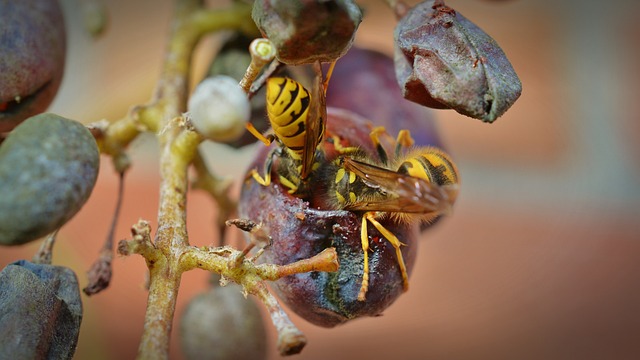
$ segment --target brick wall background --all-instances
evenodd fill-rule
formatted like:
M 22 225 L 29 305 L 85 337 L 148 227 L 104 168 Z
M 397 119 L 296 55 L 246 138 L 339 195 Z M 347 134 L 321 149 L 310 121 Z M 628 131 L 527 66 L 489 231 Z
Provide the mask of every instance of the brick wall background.
M 425 234 L 409 289 L 381 318 L 363 319 L 331 330 L 314 327 L 292 316 L 310 340 L 300 359 L 343 358 L 350 354 L 361 358 L 498 359 L 634 358 L 640 351 L 640 281 L 640 91 L 639 3 L 633 0 L 601 1 L 512 0 L 508 1 L 450 0 L 446 3 L 480 26 L 500 43 L 523 82 L 523 95 L 508 113 L 491 126 L 450 111 L 437 111 L 438 125 L 460 168 L 464 187 L 453 216 Z M 71 1 L 65 1 L 69 34 L 68 72 L 51 111 L 86 122 L 122 117 L 130 106 L 148 100 L 158 73 L 171 6 L 169 1 L 119 1 L 108 2 L 112 25 L 105 37 L 93 42 L 80 31 L 81 22 Z M 147 295 L 143 289 L 145 268 L 141 257 L 116 258 L 112 288 L 93 298 L 84 298 L 85 315 L 77 358 L 131 358 L 136 353 Z M 106 234 L 117 188 L 109 159 L 104 158 L 99 181 L 87 206 L 61 231 L 53 262 L 75 268 L 84 287 L 85 274 Z M 129 227 L 141 217 L 155 223 L 157 203 L 157 156 L 153 139 L 145 136 L 131 146 L 134 167 L 127 177 L 125 202 L 117 234 L 118 239 L 129 237 Z M 356 43 L 391 54 L 394 19 L 380 1 L 362 1 L 366 14 Z M 195 191 L 188 201 L 190 234 L 194 246 L 212 243 L 215 207 L 207 197 Z M 233 152 L 221 146 L 207 145 L 218 173 L 240 175 L 255 148 Z M 205 287 L 207 275 L 201 271 L 184 274 L 178 313 L 186 301 Z M 30 258 L 39 244 L 32 244 L 19 248 L 1 249 L 0 266 L 20 257 Z M 207 54 L 197 56 L 195 78 L 203 72 Z M 172 342 L 172 356 L 179 359 L 178 343 Z M 276 335 L 272 332 L 272 355 Z

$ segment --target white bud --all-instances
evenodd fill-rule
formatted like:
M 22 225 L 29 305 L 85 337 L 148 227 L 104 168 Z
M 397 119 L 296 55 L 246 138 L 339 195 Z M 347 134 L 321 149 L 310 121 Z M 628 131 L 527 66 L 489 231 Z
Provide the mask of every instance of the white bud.
M 191 121 L 195 129 L 206 138 L 218 142 L 230 142 L 236 140 L 244 133 L 246 124 L 249 120 L 251 111 L 250 105 L 247 95 L 233 78 L 223 75 L 218 75 L 206 79 L 198 85 L 189 100 L 188 105 Z

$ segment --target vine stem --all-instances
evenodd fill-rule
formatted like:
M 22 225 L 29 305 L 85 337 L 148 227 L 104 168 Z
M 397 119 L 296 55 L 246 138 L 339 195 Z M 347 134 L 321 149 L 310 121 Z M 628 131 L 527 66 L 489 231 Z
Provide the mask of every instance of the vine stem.
M 133 110 L 134 114 L 113 128 L 123 134 L 122 142 L 118 146 L 128 142 L 141 126 L 158 134 L 160 149 L 160 193 L 157 230 L 153 248 L 154 255 L 144 255 L 150 272 L 149 294 L 143 334 L 138 351 L 138 359 L 167 359 L 171 329 L 182 272 L 180 257 L 189 247 L 186 225 L 186 194 L 188 186 L 187 168 L 197 152 L 197 147 L 202 138 L 194 132 L 185 128 L 181 115 L 185 111 L 188 92 L 188 81 L 192 55 L 195 46 L 203 34 L 223 29 L 251 30 L 254 26 L 250 20 L 250 5 L 238 3 L 229 8 L 221 10 L 203 9 L 200 0 L 177 0 L 161 77 L 157 85 L 153 101 L 149 104 Z

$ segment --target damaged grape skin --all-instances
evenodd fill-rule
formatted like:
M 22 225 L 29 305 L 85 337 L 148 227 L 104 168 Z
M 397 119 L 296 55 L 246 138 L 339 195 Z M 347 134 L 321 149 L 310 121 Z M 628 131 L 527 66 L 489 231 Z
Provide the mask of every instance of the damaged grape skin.
M 400 19 L 394 31 L 396 76 L 401 87 L 405 98 L 428 107 L 439 109 L 453 109 L 461 114 L 487 122 L 492 122 L 505 113 L 521 95 L 522 85 L 511 64 L 497 42 L 476 25 L 441 1 L 426 0 L 413 7 Z
M 271 41 L 277 50 L 277 59 L 285 64 L 296 65 L 312 63 L 317 61 L 326 62 L 334 61 L 341 57 L 352 45 L 356 31 L 362 19 L 362 12 L 354 0 L 328 0 L 324 1 L 306 0 L 299 1 L 279 0 L 256 0 L 253 5 L 252 18 L 263 35 Z
M 269 263 L 284 264 L 311 257 L 328 247 L 336 247 L 341 268 L 336 273 L 315 272 L 292 275 L 274 282 L 272 287 L 283 302 L 301 317 L 319 326 L 332 327 L 362 316 L 378 316 L 403 293 L 403 284 L 394 249 L 372 226 L 368 227 L 371 250 L 369 256 L 369 288 L 365 301 L 357 301 L 363 274 L 363 252 L 360 237 L 361 215 L 347 211 L 329 211 L 316 208 L 304 200 L 288 194 L 275 178 L 272 184 L 266 188 L 250 178 L 243 185 L 239 206 L 240 216 L 265 225 L 274 242 L 266 250 L 261 260 Z M 328 108 L 327 133 L 337 135 L 349 141 L 349 145 L 360 145 L 371 154 L 375 154 L 369 138 L 371 123 L 353 113 Z M 406 245 L 401 248 L 409 274 L 414 264 L 419 234 L 418 224 L 398 224 L 383 219 L 382 224 L 397 236 Z M 261 170 L 270 148 L 262 148 L 250 168 L 256 167 Z M 312 202 L 321 203 L 316 197 Z M 330 147 L 326 141 L 323 146 Z M 313 188 L 321 188 L 313 184 Z

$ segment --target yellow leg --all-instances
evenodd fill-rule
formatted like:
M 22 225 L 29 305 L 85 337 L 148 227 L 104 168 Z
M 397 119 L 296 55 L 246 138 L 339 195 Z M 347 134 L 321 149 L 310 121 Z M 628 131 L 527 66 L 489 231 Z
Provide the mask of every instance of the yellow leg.
M 406 244 L 401 243 L 397 237 L 391 232 L 382 226 L 375 218 L 375 213 L 371 212 L 367 212 L 363 218 L 366 218 L 393 246 L 396 252 L 397 260 L 401 273 L 403 281 L 403 285 L 404 291 L 408 290 L 409 283 L 408 282 L 408 275 L 407 271 L 400 248 Z
M 293 183 L 292 181 L 287 178 L 283 176 L 279 176 L 280 183 L 284 186 L 290 189 L 288 191 L 289 194 L 293 194 L 298 190 L 298 186 Z
M 273 139 L 271 136 L 266 137 L 255 128 L 252 123 L 247 123 L 245 127 L 246 127 L 247 131 L 248 131 L 252 134 L 259 140 L 263 142 L 266 146 L 270 145 Z
M 247 180 L 249 176 L 253 177 L 260 185 L 265 186 L 269 186 L 271 183 L 271 170 L 273 162 L 273 158 L 274 154 L 278 151 L 278 147 L 270 151 L 265 161 L 264 172 L 264 177 L 261 177 L 257 169 L 252 169 L 247 175 Z
M 269 186 L 271 183 L 271 178 L 270 173 L 265 173 L 264 178 L 260 176 L 257 170 L 258 169 L 252 169 L 248 175 L 249 175 L 255 179 L 260 185 L 265 186 Z
M 326 93 L 328 86 L 328 84 L 332 75 L 336 62 L 337 61 L 333 61 L 330 65 L 329 70 L 328 68 L 327 74 L 323 83 L 324 92 Z
M 364 257 L 363 276 L 361 287 L 357 299 L 359 301 L 365 301 L 366 292 L 368 291 L 369 274 L 368 257 L 369 245 L 367 229 L 367 220 L 365 215 L 362 219 L 361 230 L 361 240 Z
M 345 147 L 340 144 L 340 139 L 337 135 L 332 136 L 332 137 L 335 150 L 342 155 L 348 154 L 356 151 L 360 148 L 353 146 L 351 146 Z

